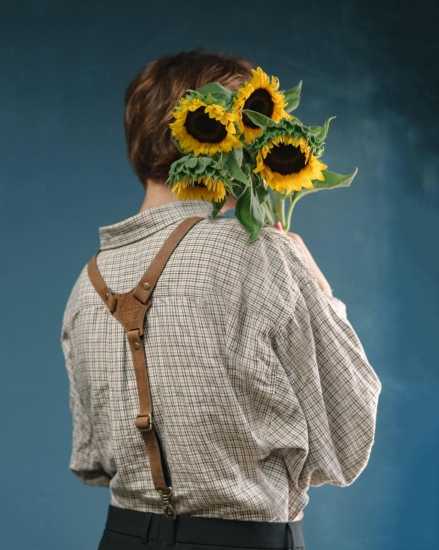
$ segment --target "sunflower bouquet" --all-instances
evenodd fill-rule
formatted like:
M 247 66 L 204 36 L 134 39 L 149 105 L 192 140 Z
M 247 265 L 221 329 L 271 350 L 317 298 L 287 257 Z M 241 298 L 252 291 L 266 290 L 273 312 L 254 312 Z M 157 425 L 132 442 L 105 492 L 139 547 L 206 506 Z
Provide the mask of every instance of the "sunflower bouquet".
M 294 207 L 300 198 L 312 192 L 350 185 L 357 172 L 357 168 L 350 174 L 341 174 L 329 171 L 321 159 L 330 123 L 336 116 L 329 117 L 322 126 L 307 126 L 291 113 L 299 106 L 302 87 L 302 80 L 296 86 L 284 91 L 279 88 L 279 79 L 264 72 L 261 67 L 252 69 L 252 76 L 237 89 L 233 91 L 216 82 L 209 83 L 195 90 L 187 89 L 172 112 L 172 121 L 169 125 L 173 141 L 183 156 L 171 164 L 166 182 L 180 200 L 206 200 L 214 203 L 211 216 L 215 219 L 230 194 L 236 199 L 235 215 L 248 232 L 251 241 L 256 240 L 262 227 L 280 222 L 284 230 L 289 230 Z

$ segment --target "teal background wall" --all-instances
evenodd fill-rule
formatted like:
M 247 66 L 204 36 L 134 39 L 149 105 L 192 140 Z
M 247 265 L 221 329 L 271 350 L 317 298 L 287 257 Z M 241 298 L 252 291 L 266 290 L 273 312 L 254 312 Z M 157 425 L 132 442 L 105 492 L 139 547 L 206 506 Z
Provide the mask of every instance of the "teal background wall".
M 0 217 L 3 258 L 1 273 L 2 300 L 0 361 L 2 368 L 1 515 L 3 548 L 32 549 L 96 549 L 104 524 L 108 497 L 106 489 L 85 487 L 67 470 L 71 438 L 67 380 L 58 339 L 65 299 L 81 267 L 97 248 L 97 227 L 137 213 L 142 199 L 141 188 L 126 159 L 122 122 L 123 94 L 130 79 L 148 61 L 160 55 L 198 47 L 245 55 L 279 78 L 285 89 L 303 79 L 302 103 L 296 114 L 307 123 L 317 124 L 334 114 L 324 159 L 334 171 L 347 172 L 358 166 L 359 172 L 351 187 L 304 198 L 295 211 L 293 230 L 301 234 L 340 299 L 347 303 L 348 313 L 383 384 L 375 446 L 367 469 L 350 488 L 325 487 L 310 489 L 311 500 L 304 513 L 307 550 L 431 550 L 438 547 L 439 487 L 438 481 L 439 421 L 437 410 L 439 379 L 437 352 L 439 309 L 438 272 L 439 192 L 437 147 L 439 71 L 435 21 L 439 13 L 433 2 L 270 2 L 207 3 L 197 2 L 47 2 L 2 2 L 0 24 L 1 110 Z

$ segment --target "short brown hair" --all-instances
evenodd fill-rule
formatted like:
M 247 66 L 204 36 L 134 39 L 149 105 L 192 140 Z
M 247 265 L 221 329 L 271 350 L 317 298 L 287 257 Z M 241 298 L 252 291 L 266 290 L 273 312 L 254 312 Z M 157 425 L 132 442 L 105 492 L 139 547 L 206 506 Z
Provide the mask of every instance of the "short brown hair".
M 172 120 L 171 113 L 179 99 L 187 89 L 195 89 L 207 83 L 216 81 L 232 90 L 236 88 L 251 76 L 251 69 L 256 66 L 247 59 L 222 53 L 210 53 L 199 47 L 190 51 L 163 56 L 147 64 L 135 77 L 127 88 L 125 95 L 125 103 L 124 124 L 128 157 L 139 179 L 145 188 L 147 178 L 166 180 L 171 163 L 182 156 L 172 141 L 168 125 Z

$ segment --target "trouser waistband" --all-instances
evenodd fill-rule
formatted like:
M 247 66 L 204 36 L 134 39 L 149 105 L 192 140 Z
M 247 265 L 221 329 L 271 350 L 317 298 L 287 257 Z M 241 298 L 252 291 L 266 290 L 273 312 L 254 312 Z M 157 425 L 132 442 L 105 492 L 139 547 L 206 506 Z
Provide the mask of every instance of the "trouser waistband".
M 245 548 L 259 548 L 305 550 L 303 528 L 303 520 L 283 522 L 249 521 L 204 517 L 197 517 L 184 514 L 178 515 L 174 518 L 161 514 L 121 508 L 110 504 L 108 508 L 105 528 L 137 536 L 146 541 L 160 540 L 168 544 L 173 544 L 177 542 L 186 543 L 240 547 Z

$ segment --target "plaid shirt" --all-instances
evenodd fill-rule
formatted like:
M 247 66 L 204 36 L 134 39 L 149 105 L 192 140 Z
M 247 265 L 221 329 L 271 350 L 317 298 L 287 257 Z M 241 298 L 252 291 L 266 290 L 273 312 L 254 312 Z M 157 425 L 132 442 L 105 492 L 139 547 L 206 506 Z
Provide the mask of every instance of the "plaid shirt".
M 309 500 L 308 487 L 326 484 L 349 486 L 367 466 L 374 440 L 378 399 L 382 387 L 347 316 L 344 303 L 323 293 L 301 260 L 294 241 L 271 226 L 263 228 L 257 241 L 249 243 L 246 231 L 235 217 L 207 218 L 213 205 L 205 200 L 179 201 L 144 210 L 115 224 L 99 227 L 100 249 L 98 266 L 111 291 L 126 292 L 135 286 L 168 235 L 184 218 L 194 215 L 207 216 L 190 230 L 170 257 L 152 295 L 152 306 L 146 316 L 144 342 L 150 378 L 154 417 L 170 470 L 178 514 L 234 519 L 283 522 L 300 517 Z M 113 506 L 162 513 L 161 500 L 153 484 L 143 440 L 133 421 L 138 412 L 137 388 L 130 350 L 122 325 L 113 318 L 89 281 L 85 263 L 68 297 L 62 323 L 61 340 L 69 383 L 69 405 L 72 417 L 72 445 L 69 469 L 86 484 L 108 486 Z

